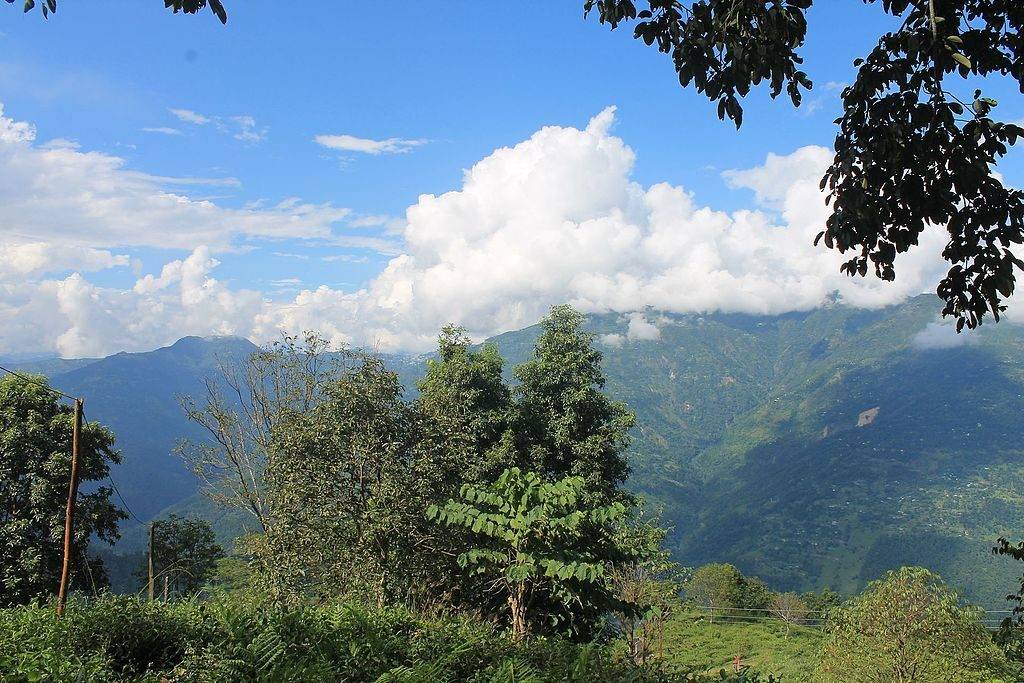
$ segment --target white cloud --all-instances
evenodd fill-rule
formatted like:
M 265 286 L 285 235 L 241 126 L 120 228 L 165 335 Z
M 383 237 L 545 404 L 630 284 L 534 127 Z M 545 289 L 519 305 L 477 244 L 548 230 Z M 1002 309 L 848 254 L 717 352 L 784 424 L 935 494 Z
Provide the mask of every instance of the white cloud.
M 268 131 L 267 127 L 260 127 L 253 116 L 249 115 L 227 116 L 229 117 L 204 115 L 188 109 L 172 108 L 168 111 L 182 122 L 197 125 L 203 125 L 212 124 L 218 131 L 227 134 L 240 141 L 252 143 L 259 142 L 265 139 Z M 174 129 L 164 128 L 144 129 L 156 132 L 164 132 Z
M 211 118 L 197 113 L 191 110 L 180 108 L 172 108 L 168 111 L 175 117 L 184 122 L 199 125 L 204 125 L 211 122 Z
M 621 334 L 610 333 L 598 336 L 598 341 L 603 344 L 612 348 L 621 348 L 627 339 Z
M 360 263 L 366 263 L 369 259 L 365 256 L 358 256 L 351 254 L 331 254 L 320 257 L 320 260 L 324 262 L 337 262 Z
M 406 153 L 429 142 L 423 139 L 408 139 L 395 137 L 379 140 L 357 137 L 345 134 L 315 136 L 314 141 L 319 145 L 333 150 L 363 153 L 372 155 Z
M 177 129 L 169 127 L 145 127 L 141 130 L 145 132 L 175 136 L 183 135 L 181 131 Z
M 237 179 L 171 178 L 130 171 L 122 158 L 103 153 L 84 151 L 66 141 L 37 145 L 33 126 L 5 117 L 0 107 L 0 242 L 40 242 L 80 245 L 98 249 L 141 247 L 192 249 L 199 245 L 224 249 L 240 238 L 344 240 L 332 228 L 351 212 L 329 204 L 308 204 L 296 200 L 270 207 L 235 209 L 222 207 L 209 200 L 195 199 L 169 187 L 197 185 L 238 186 Z M 356 235 L 353 239 L 368 240 L 366 235 Z M 389 241 L 386 246 L 393 251 L 394 245 Z
M 630 316 L 627 332 L 627 339 L 634 340 L 652 341 L 660 339 L 661 335 L 661 331 L 657 325 L 648 321 L 643 313 L 635 313 Z
M 377 227 L 382 226 L 392 221 L 392 217 L 385 215 L 365 215 L 356 217 L 348 221 L 347 224 L 353 227 Z
M 37 274 L 73 270 L 84 272 L 96 271 L 131 265 L 128 255 L 115 255 L 109 251 L 65 245 L 54 245 L 43 242 L 8 242 L 0 241 L 0 253 L 3 257 L 0 261 L 0 282 L 32 276 Z
M 941 322 L 932 322 L 914 336 L 911 341 L 913 346 L 922 350 L 955 348 L 974 343 L 978 341 L 980 331 L 965 330 L 958 334 L 953 324 Z
M 845 257 L 810 244 L 828 214 L 817 183 L 832 154 L 820 147 L 806 147 L 786 156 L 770 155 L 762 166 L 724 174 L 731 187 L 753 190 L 756 208 L 728 213 L 704 206 L 682 188 L 665 183 L 645 187 L 631 179 L 635 154 L 612 130 L 615 109 L 608 108 L 582 129 L 550 125 L 516 146 L 497 150 L 465 172 L 461 188 L 441 195 L 423 195 L 406 212 L 401 241 L 333 235 L 330 225 L 348 215 L 343 209 L 288 200 L 270 208 L 229 209 L 165 191 L 152 177 L 127 171 L 119 158 L 71 149 L 44 149 L 33 144 L 31 128 L 0 117 L 0 239 L 6 230 L 39 236 L 34 241 L 73 243 L 78 234 L 98 251 L 143 244 L 193 249 L 190 254 L 138 279 L 129 290 L 99 288 L 80 275 L 32 283 L 0 281 L 0 320 L 0 351 L 46 347 L 70 356 L 152 348 L 187 334 L 236 334 L 263 341 L 285 330 L 317 329 L 335 341 L 392 349 L 422 350 L 433 345 L 438 328 L 449 321 L 465 325 L 476 338 L 535 323 L 554 303 L 568 302 L 587 312 L 618 312 L 630 317 L 626 334 L 602 337 L 603 344 L 657 338 L 659 324 L 637 311 L 778 313 L 815 308 L 835 295 L 854 306 L 879 307 L 932 288 L 944 269 L 939 256 L 945 240 L 942 229 L 927 230 L 914 253 L 899 258 L 897 283 L 842 276 L 837 269 Z M 391 247 L 395 253 L 382 272 L 359 291 L 343 291 L 324 285 L 299 291 L 287 302 L 268 301 L 262 292 L 234 289 L 214 278 L 214 250 L 232 246 L 238 237 L 313 239 L 338 246 Z
M 233 134 L 233 138 L 246 142 L 259 142 L 265 139 L 268 131 L 266 127 L 259 127 L 254 117 L 246 115 L 230 117 L 229 120 L 235 125 L 237 129 Z

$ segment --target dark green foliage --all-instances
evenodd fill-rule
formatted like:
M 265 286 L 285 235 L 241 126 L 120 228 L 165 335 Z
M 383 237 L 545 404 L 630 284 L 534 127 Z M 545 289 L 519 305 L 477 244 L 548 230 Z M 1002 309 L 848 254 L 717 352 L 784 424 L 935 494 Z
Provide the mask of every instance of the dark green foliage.
M 1021 634 L 1021 627 L 1024 622 L 1024 575 L 1019 579 L 1019 588 L 1005 597 L 1012 606 L 1011 614 L 1002 620 L 998 639 L 1005 651 L 1017 661 L 1024 662 L 1024 638 Z M 1000 538 L 993 550 L 993 554 L 1005 556 L 1018 561 L 1024 561 L 1024 542 L 1012 543 L 1004 538 Z
M 34 598 L 55 593 L 58 587 L 63 551 L 62 543 L 70 473 L 73 417 L 71 408 L 60 403 L 42 376 L 6 376 L 0 379 L 0 606 L 24 603 Z M 79 493 L 73 534 L 72 589 L 91 591 L 107 584 L 102 562 L 88 556 L 89 539 L 94 537 L 111 544 L 118 536 L 118 523 L 127 517 L 111 501 L 112 489 L 107 486 L 90 487 L 91 482 L 106 481 L 111 463 L 120 463 L 120 455 L 113 447 L 115 435 L 97 422 L 84 422 L 80 439 L 79 472 L 83 486 Z
M 946 226 L 951 238 L 942 255 L 951 265 L 937 292 L 946 303 L 942 314 L 955 317 L 957 328 L 978 326 L 989 313 L 997 320 L 1015 286 L 1015 269 L 1024 269 L 1024 263 L 1009 250 L 1024 241 L 1024 192 L 1003 186 L 994 167 L 1024 133 L 1024 128 L 990 118 L 996 103 L 966 82 L 993 75 L 1013 77 L 1024 91 L 1024 5 L 1017 0 L 864 0 L 903 20 L 897 30 L 884 34 L 867 58 L 856 60 L 857 78 L 842 94 L 844 112 L 835 144 L 836 155 L 820 186 L 829 193 L 832 211 L 825 230 L 816 237 L 828 247 L 856 254 L 841 267 L 846 274 L 865 276 L 869 268 L 881 279 L 894 280 L 896 256 L 916 246 L 926 224 Z M 672 58 L 681 86 L 691 85 L 718 104 L 718 116 L 741 126 L 743 111 L 738 100 L 763 81 L 774 99 L 785 88 L 794 104 L 801 104 L 800 88 L 811 89 L 811 83 L 798 67 L 807 29 L 806 14 L 814 0 L 645 0 L 584 0 L 585 15 L 596 9 L 600 21 L 614 28 L 626 21 L 636 21 L 634 36 Z
M 945 302 L 943 314 L 957 318 L 957 328 L 978 326 L 989 312 L 997 321 L 1015 287 L 1015 269 L 1024 269 L 1024 263 L 1009 250 L 1024 241 L 1024 192 L 1004 186 L 994 168 L 1024 131 L 1019 125 L 999 122 L 990 116 L 996 103 L 976 90 L 972 96 L 954 90 L 967 84 L 946 82 L 999 74 L 1017 79 L 1024 93 L 1024 71 L 1020 30 L 1024 27 L 1024 5 L 1014 0 L 936 0 L 933 4 L 903 0 L 885 0 L 884 10 L 904 19 L 899 29 L 883 36 L 868 58 L 855 62 L 859 69 L 855 83 L 843 92 L 844 111 L 835 144 L 836 156 L 821 185 L 829 191 L 833 210 L 822 236 L 827 247 L 856 253 L 841 268 L 850 275 L 865 275 L 869 267 L 883 280 L 895 279 L 894 258 L 917 244 L 926 224 L 945 225 L 951 239 L 941 255 L 952 265 L 936 291 Z
M 600 504 L 628 500 L 629 496 L 621 488 L 629 473 L 625 452 L 629 444 L 628 433 L 635 423 L 635 416 L 623 403 L 611 400 L 604 391 L 605 381 L 601 352 L 594 345 L 594 335 L 584 328 L 585 317 L 568 306 L 555 306 L 543 321 L 531 358 L 515 368 L 514 374 L 519 383 L 514 390 L 518 409 L 512 427 L 517 459 L 524 470 L 535 471 L 552 480 L 575 475 L 586 480 L 586 498 Z
M 212 638 L 212 634 L 205 628 L 200 611 L 190 604 L 147 603 L 131 598 L 103 597 L 94 601 L 71 600 L 63 617 L 55 619 L 50 605 L 33 605 L 0 611 L 0 671 L 12 681 L 91 681 L 136 680 L 150 670 L 168 671 L 182 661 L 191 642 Z
M 396 375 L 386 369 L 378 357 L 366 357 L 325 386 L 326 399 L 305 412 L 298 412 L 275 428 L 264 483 L 272 514 L 263 545 L 257 547 L 264 574 L 282 594 L 296 597 L 307 591 L 326 596 L 359 593 L 381 604 L 409 597 L 410 591 L 424 587 L 430 575 L 420 573 L 419 560 L 428 557 L 426 511 L 433 491 L 420 480 L 420 472 L 429 473 L 429 463 L 419 461 L 420 451 L 415 449 L 414 418 L 410 406 L 402 401 L 403 391 Z
M 584 503 L 584 479 L 570 476 L 550 483 L 535 473 L 510 468 L 489 485 L 463 485 L 459 501 L 450 500 L 443 506 L 432 505 L 427 511 L 428 517 L 448 526 L 467 528 L 471 533 L 471 546 L 458 556 L 458 564 L 486 580 L 488 589 L 504 598 L 514 639 L 520 640 L 540 626 L 576 633 L 589 626 L 586 622 L 618 605 L 608 574 L 610 565 L 629 558 L 617 542 L 616 526 L 628 511 L 620 501 L 595 508 Z M 544 609 L 553 603 L 558 606 L 557 610 Z
M 690 605 L 705 611 L 711 621 L 717 616 L 724 616 L 732 620 L 757 618 L 769 614 L 774 608 L 777 596 L 764 581 L 756 577 L 746 577 L 732 564 L 711 563 L 700 567 L 682 584 L 683 594 Z
M 728 117 L 740 128 L 743 112 L 739 100 L 762 82 L 769 84 L 769 93 L 774 100 L 785 89 L 795 106 L 802 100 L 801 88 L 809 90 L 812 85 L 806 74 L 798 69 L 803 60 L 796 51 L 803 44 L 807 30 L 806 12 L 813 0 L 764 1 L 706 0 L 685 4 L 676 0 L 648 0 L 646 9 L 638 11 L 634 0 L 585 0 L 584 15 L 596 9 L 600 23 L 608 23 L 613 29 L 623 22 L 637 20 L 633 36 L 671 56 L 680 83 L 684 88 L 692 83 L 697 90 L 718 104 L 718 116 L 723 119 Z
M 830 611 L 836 608 L 842 604 L 843 600 L 842 596 L 827 588 L 819 592 L 806 592 L 800 596 L 806 605 L 809 612 L 812 617 L 824 617 Z
M 610 646 L 573 644 L 562 640 L 537 638 L 519 646 L 484 623 L 459 617 L 416 615 L 401 609 L 370 610 L 351 604 L 329 605 L 284 611 L 246 600 L 173 603 L 143 603 L 130 598 L 104 598 L 92 602 L 72 601 L 64 619 L 55 620 L 49 608 L 35 606 L 0 610 L 0 670 L 3 680 L 69 682 L 156 681 L 162 678 L 183 682 L 260 681 L 374 682 L 397 681 L 498 683 L 503 681 L 649 683 L 726 681 L 752 683 L 766 680 L 752 673 L 708 676 L 644 669 L 617 660 Z
M 423 475 L 436 479 L 437 485 L 452 495 L 457 493 L 461 481 L 478 482 L 494 480 L 509 464 L 508 450 L 503 444 L 512 414 L 511 392 L 502 376 L 504 361 L 492 343 L 474 350 L 462 328 L 447 326 L 440 333 L 436 358 L 427 360 L 425 376 L 416 383 L 419 393 L 414 406 L 420 422 L 419 448 L 429 452 L 434 467 Z

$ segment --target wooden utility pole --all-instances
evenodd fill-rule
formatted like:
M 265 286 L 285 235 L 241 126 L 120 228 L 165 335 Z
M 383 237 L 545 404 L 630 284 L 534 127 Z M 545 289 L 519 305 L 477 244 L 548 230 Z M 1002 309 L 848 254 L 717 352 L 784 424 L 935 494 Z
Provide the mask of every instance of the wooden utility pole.
M 74 516 L 76 506 L 79 481 L 78 463 L 80 436 L 82 425 L 84 401 L 76 398 L 74 406 L 74 417 L 72 439 L 72 454 L 69 492 L 66 509 L 63 554 L 63 560 L 58 598 L 57 611 L 58 616 L 63 614 L 67 600 L 72 552 Z
M 153 552 L 155 533 L 155 521 L 151 521 L 149 528 L 148 568 L 148 599 L 150 602 L 154 601 L 154 565 Z

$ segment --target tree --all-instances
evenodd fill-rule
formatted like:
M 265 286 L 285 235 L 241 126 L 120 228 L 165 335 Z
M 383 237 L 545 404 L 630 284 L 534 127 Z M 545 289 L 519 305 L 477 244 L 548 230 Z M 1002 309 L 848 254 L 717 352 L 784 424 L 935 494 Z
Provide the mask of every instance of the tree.
M 752 617 L 762 615 L 770 611 L 776 599 L 776 595 L 767 585 L 764 581 L 757 577 L 742 577 L 740 599 L 737 606 L 743 610 L 743 615 Z
M 1016 661 L 1024 661 L 1024 639 L 1020 634 L 1021 627 L 1024 623 L 1024 575 L 1019 580 L 1019 588 L 1005 597 L 1013 606 L 1011 614 L 1003 619 L 998 637 L 1000 643 L 1011 657 Z M 1018 561 L 1024 561 L 1024 542 L 1012 543 L 1007 538 L 999 538 L 992 552 L 997 555 L 1004 555 Z
M 820 673 L 824 681 L 859 683 L 883 681 L 906 683 L 914 681 L 986 681 L 1010 679 L 1009 664 L 979 620 L 982 614 L 980 609 L 961 606 L 959 596 L 944 585 L 939 577 L 922 568 L 905 567 L 890 572 L 882 579 L 871 583 L 863 593 L 832 612 L 827 625 L 827 637 L 820 660 Z
M 597 606 L 604 610 L 616 603 L 608 580 L 608 565 L 620 556 L 613 525 L 626 514 L 626 506 L 619 501 L 603 506 L 587 505 L 584 499 L 585 483 L 581 477 L 572 476 L 551 482 L 536 473 L 510 467 L 496 481 L 485 485 L 466 484 L 462 488 L 460 501 L 450 500 L 443 506 L 431 505 L 427 511 L 427 517 L 445 525 L 470 529 L 479 543 L 459 556 L 460 565 L 489 580 L 491 590 L 505 597 L 513 638 L 521 642 L 540 621 L 559 618 L 558 613 L 538 614 L 534 611 L 544 595 L 566 606 Z
M 324 388 L 325 400 L 308 411 L 296 412 L 276 427 L 264 481 L 273 516 L 267 532 L 262 557 L 264 571 L 284 598 L 312 592 L 329 596 L 345 593 L 364 597 L 380 604 L 406 597 L 409 591 L 425 588 L 432 579 L 426 572 L 416 573 L 416 565 L 429 555 L 420 548 L 426 523 L 423 513 L 430 501 L 430 490 L 420 485 L 421 462 L 417 462 L 411 408 L 402 401 L 403 390 L 396 375 L 386 369 L 379 358 L 367 356 Z
M 627 656 L 635 665 L 644 666 L 653 658 L 655 642 L 664 640 L 664 632 L 669 618 L 679 603 L 687 571 L 671 559 L 671 552 L 663 548 L 663 543 L 669 531 L 658 524 L 658 517 L 643 517 L 639 505 L 620 529 L 619 546 L 626 549 L 627 561 L 613 564 L 611 576 L 612 585 L 618 601 L 628 608 L 615 612 L 614 617 L 625 644 Z
M 154 575 L 158 588 L 166 581 L 169 596 L 187 596 L 195 594 L 215 575 L 219 562 L 225 555 L 223 548 L 217 543 L 214 531 L 207 521 L 200 519 L 187 519 L 171 513 L 167 518 L 155 521 L 153 546 Z M 148 558 L 137 571 L 136 576 L 144 581 L 148 580 Z
M 821 182 L 833 211 L 816 241 L 853 256 L 841 267 L 846 274 L 865 276 L 869 269 L 882 280 L 894 280 L 896 256 L 913 248 L 927 224 L 945 226 L 950 239 L 941 256 L 951 265 L 936 293 L 945 300 L 944 315 L 956 317 L 957 329 L 977 327 L 989 313 L 997 320 L 1015 286 L 1015 269 L 1024 269 L 1024 262 L 1010 250 L 1024 241 L 1024 192 L 1003 186 L 994 167 L 1024 133 L 1023 127 L 991 118 L 996 103 L 974 87 L 978 79 L 997 74 L 1015 79 L 1024 93 L 1024 5 L 1017 0 L 864 0 L 903 20 L 898 29 L 884 34 L 868 56 L 853 63 L 859 69 L 854 83 L 844 90 L 834 160 Z M 596 10 L 600 21 L 614 29 L 623 22 L 636 21 L 634 36 L 671 57 L 681 86 L 693 86 L 718 105 L 718 116 L 742 125 L 743 110 L 739 100 L 764 81 L 774 99 L 784 90 L 796 106 L 812 84 L 800 67 L 811 0 L 646 0 L 639 12 L 635 0 L 585 0 L 585 14 Z
M 794 593 L 790 593 L 775 594 L 770 610 L 771 614 L 780 619 L 786 624 L 786 633 L 788 637 L 792 625 L 804 623 L 809 614 L 809 608 L 802 598 Z
M 329 343 L 310 331 L 300 337 L 288 336 L 255 352 L 240 367 L 226 360 L 219 363 L 217 376 L 205 380 L 206 395 L 201 403 L 191 397 L 182 397 L 182 406 L 188 419 L 202 426 L 210 436 L 210 442 L 181 444 L 179 450 L 192 470 L 205 484 L 204 493 L 219 504 L 235 508 L 252 515 L 264 531 L 268 528 L 272 513 L 263 482 L 263 477 L 276 428 L 294 415 L 307 412 L 324 400 L 327 386 L 350 356 L 344 350 L 329 356 Z
M 73 419 L 72 410 L 59 402 L 43 376 L 34 375 L 24 377 L 10 376 L 0 379 L 0 606 L 22 604 L 35 598 L 55 593 L 58 586 L 62 562 L 64 522 L 70 471 Z M 111 502 L 112 488 L 106 486 L 84 487 L 79 491 L 73 532 L 71 576 L 72 588 L 92 589 L 104 586 L 107 580 L 101 560 L 87 556 L 89 541 L 93 538 L 112 544 L 118 537 L 118 523 L 127 516 Z M 79 448 L 79 474 L 82 483 L 101 481 L 108 478 L 110 464 L 121 462 L 120 454 L 113 448 L 115 436 L 97 422 L 85 422 L 82 426 Z
M 435 476 L 440 479 L 439 485 L 447 489 L 445 496 L 455 495 L 463 481 L 474 482 L 493 480 L 510 464 L 507 447 L 502 443 L 508 431 L 512 408 L 511 393 L 502 376 L 504 362 L 495 345 L 488 344 L 475 351 L 464 329 L 448 325 L 439 334 L 437 358 L 428 359 L 425 376 L 417 384 L 419 394 L 414 407 L 421 424 L 420 447 L 429 450 Z
M 630 499 L 630 495 L 620 488 L 630 473 L 625 453 L 629 443 L 629 431 L 635 423 L 635 416 L 620 402 L 611 401 L 604 393 L 605 379 L 601 365 L 603 354 L 594 346 L 594 335 L 584 329 L 585 316 L 566 305 L 553 307 L 541 324 L 543 330 L 536 343 L 532 358 L 513 371 L 520 384 L 513 390 L 518 405 L 513 425 L 516 454 L 521 468 L 535 471 L 550 479 L 577 476 L 583 478 L 586 484 L 584 496 L 588 501 L 601 505 Z
M 820 593 L 812 592 L 806 592 L 800 596 L 807 606 L 810 613 L 819 618 L 825 618 L 830 611 L 838 607 L 842 604 L 843 600 L 842 596 L 829 588 L 825 588 Z
M 694 604 L 708 611 L 710 620 L 713 624 L 716 611 L 722 611 L 739 607 L 743 598 L 745 581 L 743 576 L 737 568 L 730 564 L 712 563 L 698 568 L 683 586 L 686 598 Z

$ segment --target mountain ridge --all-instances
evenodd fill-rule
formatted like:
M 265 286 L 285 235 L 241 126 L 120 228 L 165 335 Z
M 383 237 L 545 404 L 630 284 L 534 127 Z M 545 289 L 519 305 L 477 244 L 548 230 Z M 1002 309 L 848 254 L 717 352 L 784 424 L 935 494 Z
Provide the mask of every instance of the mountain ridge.
M 614 314 L 588 315 L 588 327 L 602 341 L 608 392 L 637 412 L 630 485 L 664 510 L 665 521 L 675 527 L 668 541 L 677 559 L 687 564 L 727 560 L 785 590 L 831 587 L 851 593 L 895 563 L 923 564 L 939 571 L 978 603 L 998 606 L 1012 583 L 1014 566 L 987 554 L 996 537 L 1024 528 L 1024 448 L 1024 430 L 1016 419 L 1024 405 L 1024 335 L 1021 328 L 1004 322 L 958 338 L 934 320 L 935 297 L 921 296 L 887 309 L 866 310 L 834 305 L 805 312 L 779 315 L 643 313 L 656 330 L 643 339 L 629 338 L 630 317 Z M 56 365 L 60 389 L 87 396 L 87 415 L 114 428 L 126 460 L 112 472 L 131 509 L 143 520 L 170 510 L 214 516 L 225 538 L 238 533 L 240 521 L 215 510 L 198 496 L 198 484 L 172 450 L 178 439 L 203 436 L 182 416 L 177 396 L 198 393 L 219 359 L 240 360 L 257 348 L 245 339 L 190 337 L 149 353 L 119 354 L 68 368 L 69 360 Z M 492 337 L 510 367 L 527 359 L 540 329 L 536 325 Z M 426 356 L 386 356 L 411 395 Z M 138 548 L 145 541 L 141 526 L 126 525 L 122 549 Z

